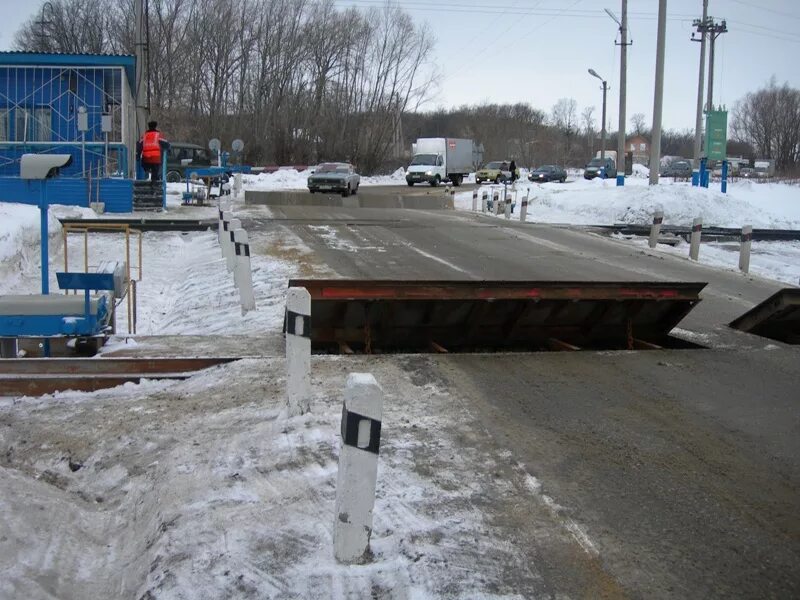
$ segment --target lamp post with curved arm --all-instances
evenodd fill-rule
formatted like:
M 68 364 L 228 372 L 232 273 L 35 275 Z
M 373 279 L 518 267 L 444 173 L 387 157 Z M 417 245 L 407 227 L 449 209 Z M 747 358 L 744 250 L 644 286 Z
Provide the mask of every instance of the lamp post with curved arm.
M 602 111 L 601 144 L 601 160 L 605 160 L 606 134 L 606 100 L 608 87 L 607 85 L 607 81 L 602 78 L 597 72 L 590 68 L 588 70 L 589 74 L 601 80 L 603 93 Z

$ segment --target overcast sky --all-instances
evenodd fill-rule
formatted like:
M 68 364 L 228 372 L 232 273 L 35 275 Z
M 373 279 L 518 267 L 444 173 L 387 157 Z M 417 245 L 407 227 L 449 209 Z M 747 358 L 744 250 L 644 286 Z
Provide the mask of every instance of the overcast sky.
M 446 107 L 490 101 L 499 103 L 525 101 L 548 112 L 560 97 L 572 97 L 578 102 L 580 112 L 587 105 L 594 105 L 598 124 L 602 101 L 601 83 L 586 72 L 590 67 L 608 80 L 607 121 L 616 129 L 618 114 L 619 54 L 617 25 L 602 10 L 607 7 L 619 16 L 621 0 L 391 0 L 411 14 L 416 21 L 428 24 L 437 42 L 431 59 L 441 72 L 436 98 L 425 108 Z M 773 74 L 779 82 L 800 88 L 800 0 L 709 0 L 709 15 L 726 20 L 729 32 L 718 37 L 714 102 L 730 106 L 748 92 L 763 86 Z M 692 20 L 701 16 L 703 0 L 668 0 L 668 13 L 663 124 L 667 128 L 685 129 L 694 127 L 699 53 L 700 44 L 691 42 Z M 629 0 L 629 27 L 633 45 L 629 47 L 627 117 L 637 112 L 645 113 L 648 123 L 652 118 L 658 0 Z M 0 0 L 0 49 L 10 49 L 15 30 L 42 4 L 17 0 Z M 365 8 L 383 5 L 386 0 L 337 0 L 336 5 Z

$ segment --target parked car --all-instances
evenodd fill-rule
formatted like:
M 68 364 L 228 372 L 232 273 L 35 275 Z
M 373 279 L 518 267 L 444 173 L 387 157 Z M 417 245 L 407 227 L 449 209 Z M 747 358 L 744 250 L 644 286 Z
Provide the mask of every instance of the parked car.
M 553 165 L 543 165 L 531 172 L 528 177 L 531 182 L 543 182 L 558 181 L 562 183 L 566 181 L 567 175 L 565 170 L 560 167 Z
M 584 178 L 590 180 L 604 174 L 605 178 L 616 178 L 617 172 L 615 163 L 613 159 L 607 156 L 605 159 L 597 158 L 592 159 L 586 166 L 584 170 Z
M 755 169 L 750 167 L 741 167 L 739 172 L 739 176 L 745 178 L 752 178 L 756 177 Z
M 345 197 L 352 194 L 356 194 L 360 183 L 360 175 L 356 173 L 353 165 L 346 163 L 338 163 L 322 163 L 316 168 L 308 178 L 307 182 L 310 193 L 318 192 L 338 192 Z
M 170 142 L 170 147 L 167 153 L 167 173 L 166 178 L 168 182 L 179 182 L 186 177 L 187 169 L 194 167 L 206 167 L 211 166 L 212 162 L 208 150 L 198 145 L 181 142 Z
M 476 173 L 476 183 L 491 182 L 499 184 L 512 179 L 509 167 L 510 161 L 494 161 L 487 163 L 480 169 Z M 516 170 L 516 176 L 519 177 L 519 167 Z
M 665 167 L 664 167 L 660 175 L 663 177 L 686 178 L 691 178 L 693 170 L 693 167 L 691 162 L 687 160 L 675 160 Z

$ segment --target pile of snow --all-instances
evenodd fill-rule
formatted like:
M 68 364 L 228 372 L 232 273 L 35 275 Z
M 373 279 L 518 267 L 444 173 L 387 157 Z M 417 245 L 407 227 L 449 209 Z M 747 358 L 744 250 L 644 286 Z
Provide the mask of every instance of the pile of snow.
M 267 191 L 278 190 L 302 190 L 307 189 L 307 180 L 314 170 L 310 169 L 299 171 L 292 169 L 280 169 L 275 172 L 243 175 L 243 186 L 245 190 L 263 190 Z M 390 175 L 370 176 L 362 176 L 360 185 L 364 186 L 383 185 L 405 185 L 405 169 L 399 168 Z
M 650 172 L 649 168 L 643 165 L 637 163 L 632 165 L 632 177 L 639 178 L 649 178 L 649 174 Z

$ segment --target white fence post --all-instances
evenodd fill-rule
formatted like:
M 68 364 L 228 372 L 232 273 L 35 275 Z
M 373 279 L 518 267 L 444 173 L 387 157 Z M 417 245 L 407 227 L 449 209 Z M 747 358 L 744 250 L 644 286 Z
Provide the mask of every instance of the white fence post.
M 234 174 L 234 183 L 233 187 L 234 193 L 234 197 L 238 198 L 242 190 L 243 181 L 242 177 L 242 173 L 238 172 Z
M 233 231 L 234 237 L 234 251 L 235 255 L 234 278 L 235 284 L 239 291 L 242 310 L 242 315 L 251 310 L 255 310 L 255 302 L 252 279 L 249 238 L 247 232 L 243 229 L 238 229 Z
M 488 192 L 485 190 L 483 190 L 482 195 L 482 213 L 486 213 L 488 209 Z
M 745 274 L 749 273 L 750 256 L 751 252 L 752 233 L 753 227 L 750 225 L 746 225 L 742 227 L 739 263 L 739 269 Z
M 697 261 L 699 256 L 699 252 L 701 239 L 702 225 L 702 217 L 697 217 L 693 221 L 690 243 L 690 259 Z
M 523 197 L 521 201 L 520 216 L 520 221 L 524 223 L 527 219 L 528 201 L 528 193 L 526 192 Z
M 472 194 L 472 211 L 475 212 L 477 211 L 478 191 L 479 190 L 475 189 Z
M 287 390 L 288 412 L 289 416 L 296 416 L 308 412 L 310 408 L 310 362 L 311 340 L 311 300 L 309 292 L 305 288 L 293 287 L 288 290 L 286 310 L 286 332 Z
M 354 563 L 363 562 L 367 555 L 372 528 L 382 416 L 383 391 L 371 373 L 350 373 L 347 378 L 341 426 L 342 437 L 339 458 L 336 493 L 333 542 L 335 559 L 344 563 Z
M 499 215 L 501 210 L 501 208 L 499 200 L 499 190 L 495 189 L 493 192 L 493 205 L 494 213 L 495 215 Z
M 226 257 L 226 265 L 228 272 L 233 272 L 236 260 L 234 244 L 234 231 L 237 229 L 241 229 L 241 224 L 240 220 L 235 218 L 230 220 L 228 227 L 228 238 L 227 243 L 228 249 L 228 253 Z
M 660 210 L 655 211 L 651 227 L 650 235 L 649 240 L 649 248 L 655 248 L 659 237 L 660 233 L 661 226 L 663 222 L 663 212 L 664 211 Z
M 220 233 L 220 245 L 223 258 L 227 260 L 229 253 L 229 242 L 230 222 L 233 218 L 232 213 L 226 210 L 222 210 L 222 229 Z

